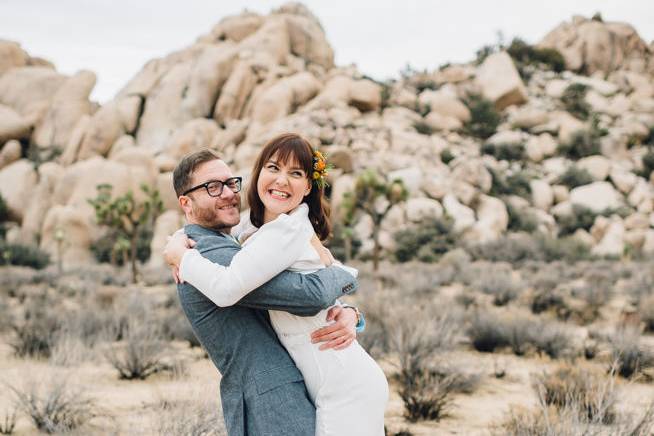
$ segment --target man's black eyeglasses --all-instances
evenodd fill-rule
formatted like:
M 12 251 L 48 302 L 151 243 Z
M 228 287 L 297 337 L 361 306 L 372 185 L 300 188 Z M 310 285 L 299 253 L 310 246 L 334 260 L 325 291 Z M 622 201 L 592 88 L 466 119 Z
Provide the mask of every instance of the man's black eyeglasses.
M 240 192 L 242 184 L 242 177 L 234 177 L 221 181 L 215 180 L 206 182 L 191 188 L 182 193 L 182 195 L 187 195 L 191 192 L 204 187 L 206 190 L 209 196 L 218 197 L 222 194 L 224 186 L 227 186 L 232 192 L 236 193 Z

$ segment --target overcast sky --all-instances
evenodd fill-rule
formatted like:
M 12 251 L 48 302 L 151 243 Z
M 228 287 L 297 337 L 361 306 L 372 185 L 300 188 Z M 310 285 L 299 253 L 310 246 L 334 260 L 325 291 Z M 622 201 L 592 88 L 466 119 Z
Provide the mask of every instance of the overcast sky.
M 378 79 L 397 77 L 399 71 L 409 63 L 416 69 L 433 69 L 446 62 L 460 62 L 472 59 L 476 50 L 483 45 L 497 42 L 497 31 L 502 32 L 506 41 L 517 35 L 531 43 L 537 42 L 551 29 L 574 14 L 590 16 L 599 11 L 606 21 L 625 21 L 631 24 L 648 43 L 654 39 L 654 0 L 551 0 L 546 1 L 504 0 L 487 1 L 481 0 L 432 1 L 424 0 L 308 0 L 304 2 L 320 19 L 335 52 L 337 65 L 356 63 L 362 72 Z M 147 61 L 188 45 L 200 35 L 208 32 L 222 17 L 239 13 L 245 9 L 265 14 L 285 1 L 235 0 L 0 0 L 0 38 L 18 41 L 33 56 L 43 57 L 53 62 L 59 71 L 70 74 L 81 69 L 91 69 L 99 78 L 91 97 L 103 102 L 111 98 Z

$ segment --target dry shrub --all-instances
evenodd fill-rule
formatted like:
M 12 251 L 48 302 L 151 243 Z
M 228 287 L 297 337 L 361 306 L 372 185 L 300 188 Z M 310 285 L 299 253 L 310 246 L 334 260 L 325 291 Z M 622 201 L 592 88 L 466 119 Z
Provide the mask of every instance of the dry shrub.
M 399 394 L 404 404 L 405 410 L 405 416 L 409 421 L 414 422 L 421 420 L 438 420 L 446 416 L 451 408 L 452 404 L 452 395 L 455 391 L 454 387 L 456 383 L 455 379 L 451 377 L 440 378 L 438 375 L 426 368 L 417 368 L 412 372 L 401 371 L 399 378 L 400 385 Z
M 54 433 L 65 432 L 77 429 L 86 424 L 94 418 L 101 415 L 100 410 L 94 400 L 84 395 L 82 391 L 72 386 L 68 377 L 52 377 L 50 380 L 38 383 L 34 382 L 29 383 L 22 389 L 12 386 L 8 386 L 9 390 L 14 394 L 16 407 L 30 417 L 37 429 L 47 433 Z
M 404 403 L 406 418 L 413 422 L 424 419 L 431 420 L 437 420 L 445 416 L 451 405 L 452 396 L 461 384 L 461 380 L 452 372 L 446 373 L 434 370 L 433 361 L 438 353 L 452 348 L 456 342 L 461 323 L 460 318 L 456 315 L 442 313 L 434 315 L 424 311 L 415 310 L 408 311 L 402 322 L 392 326 L 389 330 L 391 334 L 391 350 L 398 354 L 400 362 L 400 371 L 397 377 L 400 386 L 399 393 Z
M 14 334 L 9 343 L 18 357 L 49 357 L 55 342 L 56 335 L 61 326 L 62 322 L 57 311 L 49 301 L 45 298 L 31 300 L 25 307 L 22 315 L 13 320 L 11 326 Z
M 121 379 L 145 379 L 151 375 L 165 368 L 164 361 L 167 351 L 167 345 L 163 340 L 159 326 L 147 318 L 141 320 L 132 318 L 126 326 L 122 343 L 110 347 L 105 354 L 106 358 L 118 372 Z
M 203 395 L 197 395 L 192 398 L 172 400 L 163 399 L 156 405 L 155 410 L 156 417 L 155 419 L 156 425 L 153 431 L 161 435 L 215 436 L 226 436 L 227 434 L 221 412 L 219 410 L 219 405 L 212 401 L 203 400 Z
M 645 325 L 646 331 L 650 332 L 654 332 L 654 294 L 641 300 L 639 306 L 639 314 L 642 321 Z
M 556 369 L 553 373 L 545 374 L 535 377 L 534 388 L 544 400 L 545 404 L 554 406 L 560 409 L 569 408 L 579 411 L 581 420 L 606 424 L 614 422 L 616 415 L 615 407 L 617 403 L 617 393 L 615 387 L 615 381 L 613 375 L 609 376 L 576 366 L 564 365 Z
M 569 404 L 560 409 L 554 406 L 547 406 L 540 397 L 539 404 L 535 410 L 529 410 L 522 408 L 513 408 L 504 421 L 498 425 L 494 435 L 529 436 L 604 436 L 608 435 L 615 436 L 651 436 L 654 431 L 654 408 L 651 404 L 642 410 L 632 414 L 617 415 L 616 422 L 610 425 L 604 425 L 599 421 L 595 420 L 589 421 L 584 417 L 583 410 L 579 410 L 574 404 Z
M 608 339 L 612 357 L 617 373 L 621 376 L 627 378 L 643 375 L 643 371 L 654 366 L 654 353 L 641 342 L 641 334 L 637 329 L 631 328 L 623 328 L 615 331 Z
M 468 335 L 474 348 L 481 352 L 493 352 L 497 349 L 508 345 L 507 335 L 504 324 L 499 316 L 488 312 L 477 311 L 472 317 L 470 326 L 468 329 Z
M 600 435 L 596 432 L 589 432 L 589 425 L 581 421 L 576 411 L 566 410 L 562 412 L 553 407 L 541 406 L 535 410 L 530 410 L 522 408 L 513 408 L 503 422 L 498 425 L 494 434 L 498 436 L 573 436 L 585 435 L 583 436 Z
M 468 335 L 474 348 L 481 352 L 492 352 L 500 348 L 509 347 L 514 354 L 521 356 L 533 351 L 543 352 L 553 358 L 565 357 L 576 353 L 571 332 L 565 325 L 540 319 L 521 313 L 513 313 L 501 315 L 497 312 L 485 311 L 477 311 L 472 316 L 468 330 Z
M 0 434 L 7 435 L 12 434 L 15 428 L 16 423 L 17 409 L 13 409 L 11 412 L 5 411 L 1 420 L 0 421 Z

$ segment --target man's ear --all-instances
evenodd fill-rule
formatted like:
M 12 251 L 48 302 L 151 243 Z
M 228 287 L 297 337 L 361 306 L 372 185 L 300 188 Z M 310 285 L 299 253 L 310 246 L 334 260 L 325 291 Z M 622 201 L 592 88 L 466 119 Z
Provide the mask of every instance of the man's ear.
M 185 215 L 189 216 L 192 212 L 191 199 L 187 196 L 183 195 L 177 198 L 181 208 L 185 214 Z

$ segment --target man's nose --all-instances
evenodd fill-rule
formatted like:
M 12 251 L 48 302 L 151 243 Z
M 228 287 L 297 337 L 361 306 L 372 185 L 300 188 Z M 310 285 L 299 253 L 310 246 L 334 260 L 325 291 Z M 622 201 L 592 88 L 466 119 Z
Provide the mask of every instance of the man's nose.
M 220 197 L 225 199 L 229 199 L 233 198 L 236 194 L 229 188 L 227 186 L 223 186 L 223 189 L 221 194 Z

